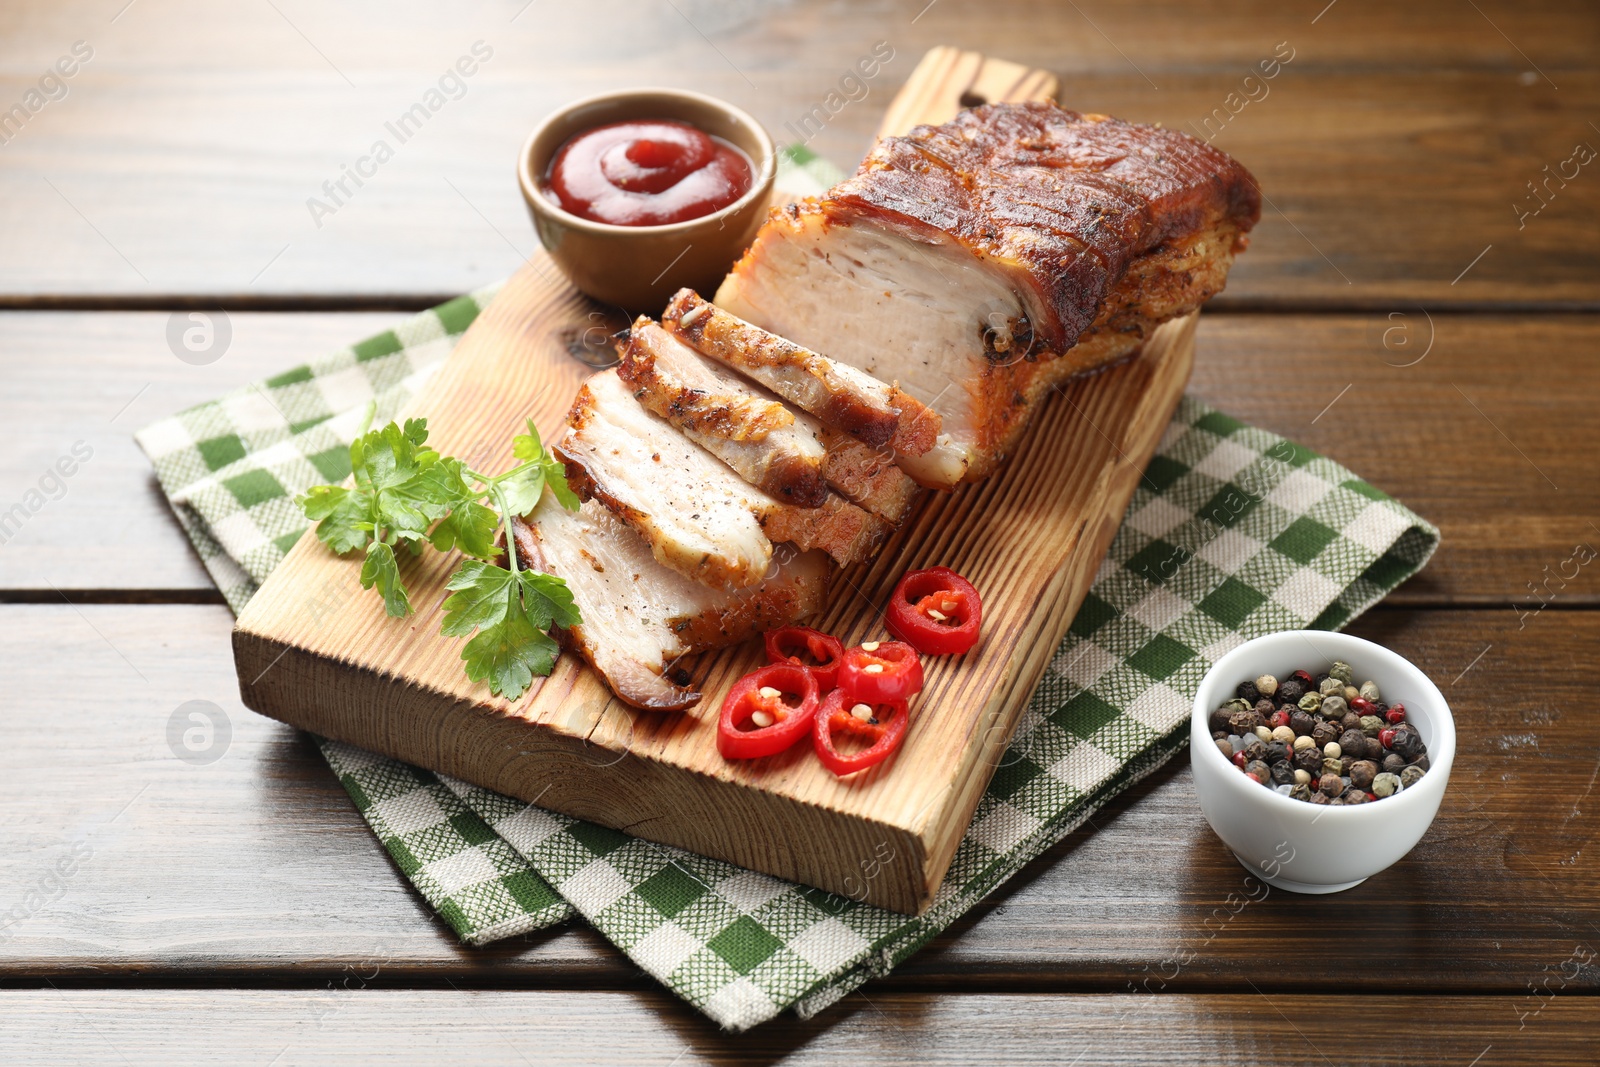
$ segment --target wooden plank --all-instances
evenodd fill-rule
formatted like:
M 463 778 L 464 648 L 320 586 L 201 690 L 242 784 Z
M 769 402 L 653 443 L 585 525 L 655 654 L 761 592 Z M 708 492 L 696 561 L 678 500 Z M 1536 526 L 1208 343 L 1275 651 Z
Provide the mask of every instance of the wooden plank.
M 743 1034 L 725 1034 L 668 994 L 652 993 L 474 991 L 460 989 L 311 992 L 292 990 L 13 990 L 0 993 L 8 1026 L 0 1034 L 0 1051 L 12 1063 L 171 1064 L 297 1063 L 380 1060 L 395 1067 L 517 1062 L 548 1064 L 630 1063 L 843 1065 L 1008 1063 L 1054 1065 L 1079 1061 L 1165 1067 L 1173 1063 L 1271 1064 L 1275 1067 L 1314 1067 L 1353 1062 L 1351 1046 L 1360 1041 L 1360 1063 L 1464 1067 L 1475 1062 L 1552 1067 L 1593 1063 L 1593 1031 L 1600 1022 L 1600 1001 L 1590 997 L 1529 998 L 1246 994 L 1205 996 L 975 995 L 858 994 L 809 1022 L 786 1016 Z M 1539 1015 L 1518 1019 L 1530 1004 L 1545 1004 Z
M 60 605 L 0 605 L 0 671 L 8 683 L 0 769 L 0 915 L 23 903 L 81 839 L 94 853 L 45 905 L 0 934 L 0 981 L 195 981 L 336 983 L 380 965 L 386 982 L 495 982 L 573 988 L 650 984 L 627 960 L 581 924 L 480 949 L 463 949 L 396 872 L 307 739 L 239 704 L 227 644 L 229 616 L 220 606 L 90 605 L 79 610 Z M 1374 612 L 1353 629 L 1414 659 L 1447 691 L 1463 731 L 1451 787 L 1435 825 L 1410 857 L 1356 890 L 1316 901 L 1314 924 L 1304 898 L 1261 892 L 1201 821 L 1184 757 L 1041 858 L 873 990 L 1125 990 L 1130 982 L 1168 991 L 1329 993 L 1327 972 L 1305 962 L 1326 956 L 1330 929 L 1360 928 L 1366 943 L 1383 946 L 1383 966 L 1341 969 L 1338 990 L 1389 994 L 1400 988 L 1524 994 L 1581 942 L 1600 952 L 1600 865 L 1591 806 L 1600 740 L 1600 697 L 1573 665 L 1587 662 L 1600 636 L 1600 614 L 1549 609 L 1522 629 L 1488 611 Z M 214 701 L 231 721 L 231 746 L 219 761 L 199 768 L 175 759 L 165 741 L 169 717 L 189 699 Z
M 0 313 L 0 347 L 8 354 L 5 387 L 0 393 L 0 423 L 6 427 L 7 447 L 0 456 L 0 512 L 10 516 L 0 528 L 0 591 L 54 599 L 58 588 L 78 595 L 159 590 L 182 596 L 215 597 L 215 589 L 177 523 L 131 433 L 160 417 L 210 399 L 391 326 L 398 314 L 268 315 L 242 312 L 228 317 L 231 341 L 212 364 L 194 365 L 179 360 L 167 345 L 168 314 Z M 54 466 L 64 456 L 74 473 L 62 479 Z M 12 505 L 27 509 L 18 517 Z
M 1395 604 L 1539 604 L 1526 587 L 1567 558 L 1576 542 L 1600 537 L 1586 525 L 1600 512 L 1600 492 L 1590 471 L 1594 420 L 1589 399 L 1600 390 L 1600 369 L 1585 355 L 1600 345 L 1600 322 L 1580 316 L 1500 317 L 1423 314 L 1411 308 L 1399 317 L 1204 315 L 1197 336 L 1197 365 L 1189 391 L 1230 414 L 1289 436 L 1334 457 L 1435 521 L 1444 530 L 1443 546 L 1423 574 L 1390 597 Z M 13 357 L 0 407 L 13 446 L 0 453 L 0 510 L 20 500 L 53 461 L 82 438 L 95 455 L 69 482 L 68 495 L 45 506 L 0 549 L 0 598 L 58 598 L 52 585 L 80 598 L 134 597 L 149 589 L 186 597 L 215 597 L 214 589 L 162 500 L 130 432 L 158 417 L 387 327 L 399 314 L 234 314 L 235 341 L 223 359 L 205 368 L 179 362 L 165 347 L 165 314 L 0 313 L 0 344 Z M 1600 581 L 1587 570 L 1559 591 L 1560 603 L 1600 603 Z M 1401 367 L 1426 349 L 1431 335 L 1434 347 L 1420 365 Z M 1551 490 L 1530 461 L 1561 487 Z M 1352 390 L 1321 414 L 1347 384 Z
M 90 38 L 96 55 L 11 141 L 0 183 L 0 294 L 9 303 L 94 300 L 251 302 L 333 298 L 437 301 L 511 272 L 536 245 L 510 171 L 513 152 L 539 117 L 566 99 L 626 84 L 669 84 L 723 95 L 748 108 L 784 142 L 799 140 L 847 167 L 863 152 L 886 100 L 927 48 L 947 41 L 1059 73 L 1067 105 L 1200 130 L 1219 107 L 1228 118 L 1216 140 L 1255 170 L 1273 203 L 1220 304 L 1366 306 L 1422 299 L 1441 305 L 1507 302 L 1600 304 L 1596 183 L 1583 177 L 1550 186 L 1551 204 L 1520 229 L 1513 206 L 1581 141 L 1600 142 L 1588 124 L 1600 95 L 1592 60 L 1600 13 L 1576 3 L 1338 5 L 1320 15 L 1261 1 L 1234 6 L 992 3 L 975 13 L 965 5 L 736 5 L 717 0 L 639 10 L 619 0 L 525 13 L 509 1 L 448 18 L 417 2 L 374 20 L 363 10 L 295 2 L 254 6 L 224 20 L 200 0 L 137 6 L 113 22 L 89 0 L 1 13 L 10 49 L 0 84 L 9 105 L 75 40 Z M 385 129 L 480 38 L 495 52 L 466 86 L 403 145 Z M 384 137 L 396 154 L 329 214 L 314 217 L 309 203 Z M 872 78 L 827 102 L 840 80 L 882 40 L 895 54 Z M 1273 80 L 1242 83 L 1283 41 L 1294 57 Z M 797 125 L 818 106 L 826 117 L 819 130 Z M 606 48 L 584 47 L 604 25 Z
M 928 662 L 928 681 L 915 705 L 920 727 L 885 770 L 842 781 L 798 751 L 768 762 L 730 762 L 717 753 L 714 716 L 728 688 L 760 659 L 748 646 L 698 657 L 696 685 L 706 696 L 690 713 L 641 713 L 616 699 L 598 676 L 572 655 L 518 702 L 495 698 L 461 671 L 460 640 L 442 641 L 431 621 L 393 621 L 355 586 L 359 565 L 333 555 L 308 531 L 240 616 L 234 642 L 245 703 L 273 717 L 571 814 L 783 877 L 857 896 L 860 856 L 888 851 L 887 874 L 866 884 L 864 900 L 911 914 L 929 906 L 987 781 L 985 764 L 1010 733 L 1102 560 L 1135 484 L 1189 378 L 1195 315 L 1157 329 L 1138 358 L 1048 396 L 1034 415 L 1035 427 L 999 475 L 952 494 L 929 494 L 873 559 L 839 575 L 819 625 L 848 643 L 884 637 L 881 606 L 904 570 L 938 563 L 955 568 L 986 592 L 985 638 L 976 655 Z M 492 442 L 509 440 L 530 416 L 553 441 L 584 370 L 553 340 L 584 320 L 577 296 L 536 259 L 509 283 L 407 410 L 429 419 L 430 443 L 485 470 L 497 463 Z M 961 93 L 982 76 L 983 58 L 944 52 L 922 66 L 902 97 L 936 116 L 954 111 Z M 415 604 L 440 604 L 456 560 L 430 554 L 409 567 L 406 582 Z M 1001 80 L 1048 92 L 1049 77 L 1008 67 Z M 306 604 L 330 598 L 339 605 L 317 623 L 309 622 Z M 617 755 L 609 764 L 582 758 L 594 745 Z M 897 123 L 915 123 L 909 104 L 894 110 Z

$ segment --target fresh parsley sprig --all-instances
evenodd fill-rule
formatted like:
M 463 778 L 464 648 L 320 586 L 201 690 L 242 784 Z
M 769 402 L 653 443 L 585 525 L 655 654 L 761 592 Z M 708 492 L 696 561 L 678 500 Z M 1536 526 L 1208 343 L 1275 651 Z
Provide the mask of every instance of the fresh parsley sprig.
M 427 446 L 426 419 L 412 419 L 371 431 L 365 425 L 350 445 L 351 486 L 317 485 L 296 500 L 308 518 L 316 522 L 317 537 L 338 555 L 362 551 L 361 587 L 378 590 L 389 616 L 406 617 L 413 608 L 400 574 L 397 546 L 419 555 L 426 543 L 443 552 L 458 549 L 464 557 L 448 584 L 440 633 L 452 637 L 473 635 L 461 652 L 468 678 L 487 683 L 492 693 L 514 700 L 527 690 L 534 676 L 548 676 L 559 648 L 547 632 L 552 626 L 571 627 L 582 621 L 567 584 L 559 577 L 518 567 L 511 532 L 511 518 L 531 512 L 547 488 L 565 508 L 576 510 L 580 503 L 567 482 L 562 464 L 545 449 L 531 420 L 526 434 L 512 439 L 517 465 L 498 475 L 483 475 Z M 503 530 L 506 567 L 495 562 L 503 554 L 496 542 Z

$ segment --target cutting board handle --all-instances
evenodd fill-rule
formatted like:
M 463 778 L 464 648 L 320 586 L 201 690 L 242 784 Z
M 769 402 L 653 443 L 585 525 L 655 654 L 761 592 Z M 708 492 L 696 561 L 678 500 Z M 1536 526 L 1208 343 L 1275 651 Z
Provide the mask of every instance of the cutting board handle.
M 1054 100 L 1060 86 L 1056 77 L 1048 72 L 944 45 L 928 50 L 888 107 L 878 131 L 878 137 L 908 133 L 915 125 L 946 123 L 962 109 L 988 103 Z

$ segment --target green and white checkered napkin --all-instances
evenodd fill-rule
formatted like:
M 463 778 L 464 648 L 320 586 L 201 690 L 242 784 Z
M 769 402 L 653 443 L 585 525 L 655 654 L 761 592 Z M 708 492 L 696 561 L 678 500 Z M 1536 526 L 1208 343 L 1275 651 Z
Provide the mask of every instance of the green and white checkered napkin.
M 1122 790 L 1163 764 L 1186 743 L 1189 702 L 1210 662 L 1246 638 L 1286 628 L 1338 628 L 1419 569 L 1438 545 L 1437 529 L 1332 461 L 1184 398 L 1148 468 L 1087 599 L 1042 680 L 985 794 L 931 910 L 913 918 L 632 837 L 334 742 L 321 743 L 328 761 L 401 870 L 464 941 L 477 945 L 559 922 L 576 910 L 649 973 L 725 1027 L 744 1030 L 791 1007 L 813 1015 L 872 977 L 885 974 Z M 354 346 L 156 423 L 137 434 L 177 515 L 231 606 L 240 609 L 307 526 L 292 496 L 349 474 L 347 445 L 369 400 L 385 421 L 409 398 L 495 293 L 491 288 L 452 301 Z M 785 165 L 779 187 L 805 192 L 829 183 L 824 164 L 801 158 Z

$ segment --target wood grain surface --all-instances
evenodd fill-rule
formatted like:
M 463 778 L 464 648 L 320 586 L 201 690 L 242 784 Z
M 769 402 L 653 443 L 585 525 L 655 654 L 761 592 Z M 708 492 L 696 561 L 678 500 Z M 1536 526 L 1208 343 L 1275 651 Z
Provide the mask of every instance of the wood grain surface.
M 213 991 L 171 990 L 98 991 L 49 989 L 0 992 L 0 1008 L 12 1025 L 0 1034 L 0 1054 L 19 1064 L 55 1063 L 72 1054 L 131 1065 L 349 1062 L 440 1067 L 485 1063 L 589 1064 L 594 1062 L 704 1064 L 748 1063 L 961 1065 L 999 1062 L 1056 1067 L 1073 1062 L 1168 1067 L 1172 1064 L 1270 1063 L 1282 1067 L 1319 1067 L 1347 1063 L 1465 1067 L 1476 1062 L 1531 1067 L 1592 1063 L 1594 1028 L 1600 1024 L 1600 1003 L 1591 997 L 1555 997 L 1518 1032 L 1519 1018 L 1501 998 L 1399 995 L 1375 998 L 1338 994 L 1307 996 L 1273 994 L 1125 996 L 1068 994 L 937 997 L 913 994 L 852 995 L 822 1018 L 802 1022 L 789 1016 L 747 1034 L 725 1035 L 666 994 L 452 990 Z M 1377 1030 L 1377 1039 L 1349 1036 L 1355 1022 Z
M 1433 304 L 1600 306 L 1598 183 L 1585 168 L 1522 227 L 1513 208 L 1583 140 L 1598 146 L 1600 12 L 1588 5 L 1431 2 L 1399 6 L 1164 3 L 1135 9 L 1112 4 L 905 2 L 745 3 L 724 0 L 638 5 L 619 0 L 570 5 L 493 0 L 467 14 L 412 0 L 383 10 L 291 0 L 226 11 L 200 0 L 143 3 L 116 18 L 103 0 L 15 5 L 0 15 L 9 53 L 0 80 L 8 106 L 78 39 L 96 54 L 8 145 L 0 175 L 0 294 L 32 307 L 49 298 L 92 307 L 108 298 L 166 308 L 176 301 L 303 307 L 314 301 L 434 303 L 508 273 L 537 246 L 510 174 L 515 148 L 541 116 L 566 100 L 627 84 L 662 84 L 710 92 L 745 106 L 784 142 L 807 138 L 790 130 L 881 40 L 895 57 L 806 144 L 845 165 L 861 156 L 889 98 L 927 48 L 954 41 L 1060 74 L 1066 105 L 1193 130 L 1224 109 L 1207 134 L 1253 169 L 1270 199 L 1251 254 L 1243 258 L 1218 306 L 1291 302 L 1297 305 L 1383 307 L 1405 299 Z M 495 55 L 405 144 L 384 129 L 479 39 Z M 338 205 L 322 189 L 387 137 L 395 156 Z M 1292 59 L 1263 81 L 1259 63 L 1273 60 L 1281 42 Z M 337 208 L 313 218 L 312 197 Z
M 0 935 L 0 987 L 0 1040 L 0 1062 L 21 1063 L 428 1061 L 831 1062 L 1352 1063 L 1349 1034 L 1372 1024 L 1359 1063 L 1592 1064 L 1598 972 L 1574 961 L 1600 946 L 1594 804 L 1600 711 L 1591 681 L 1600 589 L 1589 566 L 1541 610 L 1529 591 L 1600 523 L 1595 348 L 1600 297 L 1594 167 L 1528 196 L 1584 142 L 1600 147 L 1600 9 L 1570 0 L 1360 3 L 876 0 L 550 4 L 492 0 L 467 10 L 420 3 L 211 5 L 200 0 L 29 0 L 0 6 L 0 110 L 16 102 L 80 39 L 96 54 L 0 151 L 0 285 L 0 388 L 0 501 L 15 501 L 78 439 L 96 450 L 67 489 L 0 547 L 0 601 L 0 634 L 0 910 L 41 902 Z M 1270 198 L 1253 246 L 1201 323 L 1193 391 L 1207 402 L 1330 454 L 1438 522 L 1445 538 L 1429 568 L 1352 628 L 1419 661 L 1449 694 L 1463 725 L 1461 757 L 1437 824 L 1411 857 L 1352 893 L 1312 902 L 1277 894 L 1240 906 L 1244 875 L 1200 821 L 1182 759 L 1116 802 L 890 976 L 807 1024 L 787 1017 L 734 1040 L 722 1037 L 581 924 L 476 950 L 463 949 L 404 882 L 303 736 L 241 708 L 227 648 L 228 619 L 127 435 L 153 418 L 392 324 L 397 316 L 514 272 L 536 245 L 510 174 L 515 147 L 546 110 L 583 93 L 645 82 L 705 90 L 745 105 L 782 140 L 880 40 L 896 55 L 806 142 L 831 160 L 857 159 L 917 55 L 948 41 L 1058 74 L 1067 104 L 1187 128 L 1226 113 L 1214 140 L 1251 166 Z M 306 205 L 479 38 L 496 55 L 373 179 L 317 226 Z M 180 763 L 165 743 L 169 716 L 190 698 L 217 702 L 233 725 L 228 751 L 209 767 Z M 232 349 L 209 368 L 179 364 L 162 339 L 173 309 L 223 306 L 236 331 Z M 95 852 L 58 890 L 48 872 L 81 841 Z M 1258 68 L 1283 42 L 1295 57 L 1263 84 Z

